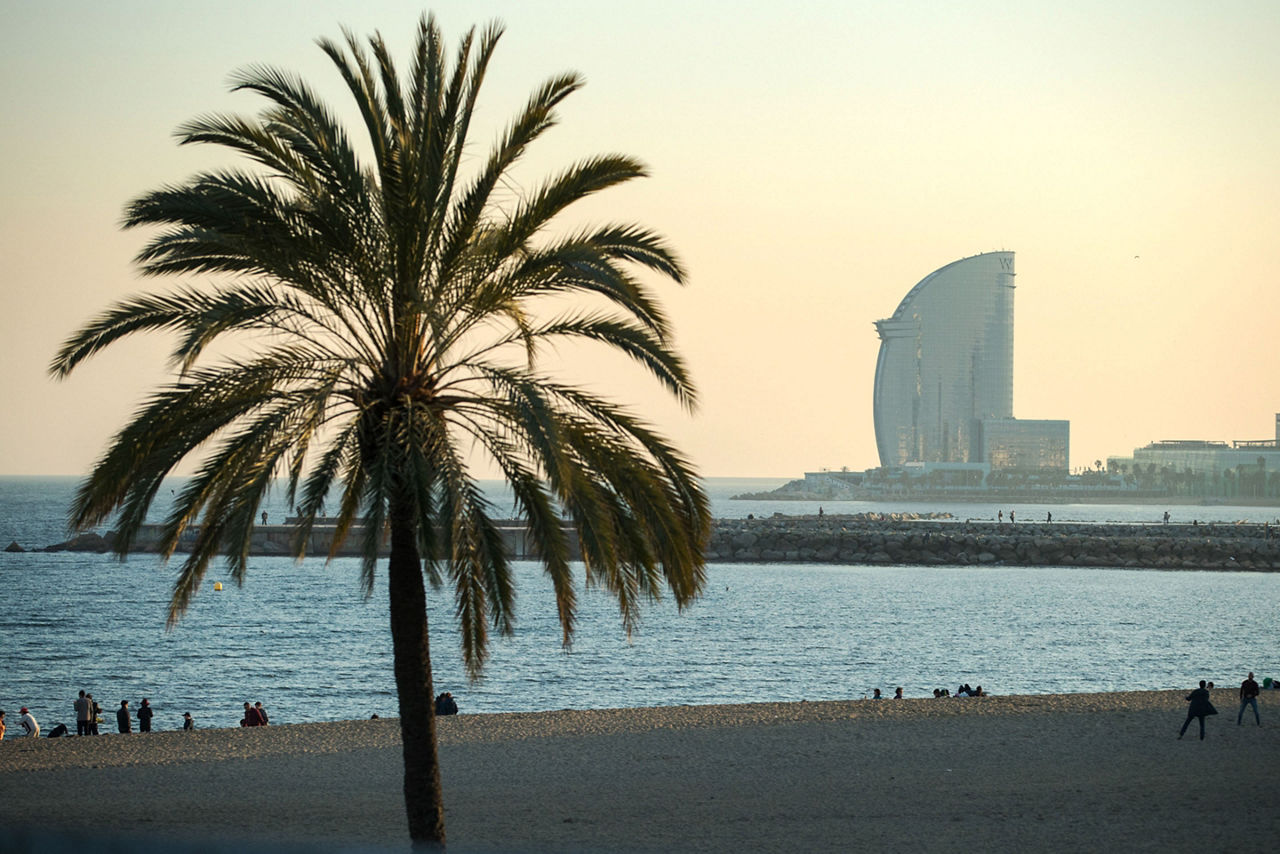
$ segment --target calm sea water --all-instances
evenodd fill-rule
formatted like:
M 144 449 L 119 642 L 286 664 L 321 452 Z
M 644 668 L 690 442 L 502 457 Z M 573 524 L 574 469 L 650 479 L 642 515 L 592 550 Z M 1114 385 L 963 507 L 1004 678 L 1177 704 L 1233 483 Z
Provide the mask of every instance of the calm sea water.
M 1236 685 L 1246 670 L 1280 677 L 1280 575 L 1008 567 L 961 568 L 714 565 L 705 597 L 681 615 L 668 600 L 648 608 L 638 634 L 625 639 L 615 605 L 603 594 L 585 592 L 573 651 L 561 650 L 550 588 L 535 563 L 517 565 L 519 598 L 515 636 L 495 639 L 485 678 L 472 684 L 464 677 L 448 594 L 433 598 L 430 615 L 437 690 L 453 690 L 464 712 L 854 698 L 901 685 L 910 697 L 966 682 L 1000 693 L 1039 693 L 1183 687 L 1202 677 Z M 30 706 L 43 725 L 75 719 L 70 705 L 78 689 L 90 690 L 106 709 L 148 696 L 157 710 L 156 729 L 177 728 L 186 710 L 203 726 L 234 726 L 245 700 L 261 700 L 277 723 L 396 715 L 384 583 L 368 601 L 359 593 L 355 560 L 254 559 L 246 586 L 212 590 L 222 571 L 215 566 L 186 618 L 172 632 L 164 629 L 165 604 L 176 571 L 151 557 L 135 556 L 123 563 L 99 554 L 0 554 L 0 709 Z M 64 539 L 63 518 L 74 480 L 0 477 L 0 539 L 37 547 Z M 719 516 L 816 513 L 817 503 L 728 501 L 729 494 L 770 488 L 782 481 L 713 478 L 708 484 Z M 1140 521 L 1156 516 L 1162 507 L 1053 506 L 1055 519 Z M 949 510 L 961 518 L 988 515 L 980 505 L 880 505 L 826 501 L 825 512 Z M 1253 508 L 1169 508 L 1205 520 L 1267 519 L 1271 511 Z M 287 508 L 268 504 L 269 516 L 282 520 Z M 1030 505 L 1018 515 L 1034 518 Z

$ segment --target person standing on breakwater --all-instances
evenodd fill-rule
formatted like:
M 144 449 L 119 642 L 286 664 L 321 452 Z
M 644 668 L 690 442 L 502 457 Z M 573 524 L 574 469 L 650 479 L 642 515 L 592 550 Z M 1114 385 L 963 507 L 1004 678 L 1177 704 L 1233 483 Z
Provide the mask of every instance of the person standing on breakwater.
M 1011 509 L 1009 514 L 1010 524 L 1014 524 L 1016 521 L 1015 511 Z
M 128 699 L 121 701 L 120 707 L 117 711 L 117 716 L 118 732 L 121 734 L 131 734 L 132 730 L 132 721 L 128 706 Z
M 80 690 L 78 698 L 73 704 L 76 714 L 77 736 L 89 735 L 91 731 L 91 722 L 93 714 L 92 699 L 86 695 L 85 690 Z
M 99 730 L 98 725 L 102 712 L 101 706 L 95 701 L 91 693 L 86 693 L 86 698 L 89 702 L 91 706 L 89 728 L 89 734 L 95 736 L 99 735 Z
M 139 733 L 147 733 L 151 732 L 151 721 L 154 714 L 153 710 L 149 703 L 149 699 L 143 698 L 137 712 L 138 726 Z
M 185 731 L 194 731 L 194 720 L 189 712 L 184 712 L 183 717 L 183 725 L 182 729 Z
M 1170 518 L 1170 514 L 1167 509 L 1163 514 L 1163 524 L 1168 525 Z
M 1205 734 L 1204 717 L 1211 715 L 1217 715 L 1217 710 L 1211 703 L 1205 680 L 1200 680 L 1199 687 L 1191 692 L 1186 698 L 1190 704 L 1187 717 L 1180 731 L 1178 738 L 1181 739 L 1193 718 L 1198 718 L 1200 730 L 1200 740 L 1204 740 Z
M 1244 712 L 1247 706 L 1251 706 L 1258 726 L 1260 726 L 1260 718 L 1258 710 L 1257 700 L 1260 691 L 1258 683 L 1255 681 L 1253 672 L 1249 672 L 1246 679 L 1241 684 L 1239 697 L 1241 701 L 1238 716 L 1237 724 L 1241 725 Z

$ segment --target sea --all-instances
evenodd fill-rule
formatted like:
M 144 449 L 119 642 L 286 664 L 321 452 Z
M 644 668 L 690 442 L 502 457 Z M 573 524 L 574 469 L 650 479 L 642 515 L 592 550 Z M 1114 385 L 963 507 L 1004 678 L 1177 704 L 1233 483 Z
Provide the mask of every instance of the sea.
M 583 590 L 572 648 L 562 647 L 550 584 L 534 562 L 517 562 L 516 631 L 495 638 L 481 679 L 471 682 L 463 669 L 452 600 L 446 589 L 430 595 L 429 613 L 435 690 L 453 692 L 463 713 L 854 699 L 902 687 L 906 697 L 931 696 L 934 689 L 970 684 L 997 695 L 1186 688 L 1202 678 L 1237 685 L 1247 671 L 1280 679 L 1280 574 L 1005 566 L 951 567 L 711 564 L 704 596 L 680 613 L 669 597 L 647 606 L 637 631 L 627 638 L 615 603 L 599 590 Z M 215 563 L 186 616 L 172 630 L 165 627 L 166 606 L 177 568 L 154 557 L 25 551 L 0 554 L 0 709 L 30 708 L 45 729 L 64 721 L 75 731 L 72 703 L 80 689 L 90 691 L 109 715 L 126 698 L 135 710 L 144 696 L 156 710 L 155 730 L 178 729 L 187 711 L 201 728 L 237 726 L 244 702 L 262 701 L 274 724 L 397 716 L 384 574 L 368 599 L 361 593 L 356 559 L 253 557 L 245 584 L 239 587 Z M 785 481 L 766 478 L 709 478 L 705 483 L 717 517 L 863 513 L 950 513 L 955 519 L 986 519 L 1013 508 L 1020 519 L 1100 522 L 1159 523 L 1166 508 L 1174 521 L 1258 523 L 1275 519 L 1276 508 L 1082 505 L 1000 507 L 974 504 L 732 500 L 734 494 L 771 490 Z M 78 481 L 73 478 L 0 477 L 0 545 L 41 548 L 69 538 L 64 521 Z M 271 522 L 289 513 L 284 495 L 273 495 L 264 506 Z M 495 482 L 486 486 L 500 516 L 511 497 Z M 159 520 L 172 493 L 162 488 L 154 517 Z

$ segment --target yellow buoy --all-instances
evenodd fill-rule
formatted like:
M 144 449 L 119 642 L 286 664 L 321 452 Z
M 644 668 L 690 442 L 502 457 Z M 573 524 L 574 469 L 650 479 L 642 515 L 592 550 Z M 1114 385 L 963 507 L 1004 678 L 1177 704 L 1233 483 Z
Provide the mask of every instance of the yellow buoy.
M 216 582 L 214 586 L 214 590 L 216 591 L 220 591 L 224 588 L 221 582 Z

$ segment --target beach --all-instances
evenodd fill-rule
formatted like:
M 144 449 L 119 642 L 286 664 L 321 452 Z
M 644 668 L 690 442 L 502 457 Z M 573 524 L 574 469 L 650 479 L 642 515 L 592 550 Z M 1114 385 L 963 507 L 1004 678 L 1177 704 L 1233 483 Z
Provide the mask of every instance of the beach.
M 1263 726 L 1236 726 L 1235 690 L 1219 689 L 1203 743 L 1194 722 L 1183 740 L 1176 737 L 1185 716 L 1185 691 L 701 706 L 442 717 L 438 735 L 451 851 L 769 851 L 950 850 L 958 846 L 990 851 L 1113 849 L 1179 851 L 1270 845 L 1280 835 L 1280 701 L 1263 692 Z M 300 844 L 318 850 L 385 850 L 406 848 L 398 720 L 380 720 L 5 742 L 0 745 L 0 828 L 9 835 L 7 850 L 37 850 L 41 840 L 27 831 L 99 841 L 116 837 L 157 843 Z

